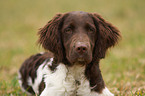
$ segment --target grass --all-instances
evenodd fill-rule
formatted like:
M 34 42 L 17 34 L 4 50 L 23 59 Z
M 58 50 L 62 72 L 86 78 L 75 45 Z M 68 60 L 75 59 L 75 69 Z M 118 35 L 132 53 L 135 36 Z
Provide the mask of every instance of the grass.
M 106 1 L 102 0 L 74 0 L 70 1 L 66 0 L 42 0 L 44 1 L 36 0 L 8 0 L 10 1 L 5 0 L 1 0 L 0 3 L 0 96 L 26 96 L 26 94 L 22 92 L 18 84 L 17 79 L 17 72 L 22 62 L 29 56 L 38 52 L 42 51 L 44 50 L 36 45 L 37 37 L 37 32 L 40 27 L 44 26 L 46 22 L 52 18 L 56 13 L 62 13 L 70 11 L 78 11 L 97 12 L 101 14 L 105 19 L 111 22 L 118 27 L 122 35 L 122 39 L 117 46 L 111 49 L 108 53 L 105 59 L 102 60 L 100 64 L 103 76 L 107 86 L 115 95 L 120 96 L 133 96 L 138 95 L 136 96 L 141 96 L 145 95 L 145 32 L 145 11 L 144 13 L 145 5 L 144 7 L 145 1 L 143 0 L 138 1 L 134 0 L 110 0 Z

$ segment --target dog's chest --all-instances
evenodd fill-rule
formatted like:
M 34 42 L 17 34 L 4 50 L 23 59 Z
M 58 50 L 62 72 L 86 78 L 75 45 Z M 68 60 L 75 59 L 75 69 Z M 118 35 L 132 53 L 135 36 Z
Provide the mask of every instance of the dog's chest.
M 68 80 L 69 78 L 70 77 L 71 77 L 77 81 L 80 81 L 85 79 L 85 75 L 84 74 L 85 70 L 85 66 L 74 65 L 74 66 L 66 68 L 68 69 L 68 71 L 66 77 Z
M 83 67 L 77 65 L 70 67 L 68 67 L 62 64 L 60 64 L 57 68 L 55 72 L 51 74 L 45 75 L 45 80 L 44 80 L 46 84 L 46 87 L 42 93 L 41 96 L 50 96 L 48 95 L 53 96 L 89 96 L 90 92 L 91 92 L 89 84 L 89 82 L 86 78 L 84 74 L 85 70 L 85 66 Z
M 67 86 L 65 86 L 66 90 L 67 96 L 86 96 L 83 94 L 87 94 L 90 93 L 90 88 L 89 83 L 85 76 L 84 71 L 85 73 L 85 66 L 82 66 L 76 65 L 72 67 L 69 67 L 67 68 L 68 70 L 65 81 L 65 84 L 63 84 Z

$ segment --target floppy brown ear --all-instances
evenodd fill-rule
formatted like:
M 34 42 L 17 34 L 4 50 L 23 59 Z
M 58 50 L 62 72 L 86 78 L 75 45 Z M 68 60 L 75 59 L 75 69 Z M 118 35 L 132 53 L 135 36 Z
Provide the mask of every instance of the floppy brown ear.
M 95 13 L 93 14 L 91 14 L 91 15 L 93 19 L 98 33 L 97 36 L 96 44 L 94 52 L 95 52 L 94 55 L 95 53 L 95 58 L 104 58 L 106 53 L 107 49 L 113 46 L 117 43 L 119 38 L 121 37 L 120 35 L 120 31 L 114 26 L 110 23 L 105 20 L 99 15 Z
M 38 33 L 39 37 L 38 43 L 41 45 L 42 45 L 43 48 L 52 52 L 53 52 L 56 57 L 56 58 L 61 59 L 62 59 L 63 55 L 62 57 L 63 53 L 61 52 L 63 51 L 62 47 L 62 43 L 60 33 L 59 26 L 60 28 L 62 20 L 64 16 L 65 15 L 59 14 L 58 14 L 51 20 L 42 28 L 40 30 Z

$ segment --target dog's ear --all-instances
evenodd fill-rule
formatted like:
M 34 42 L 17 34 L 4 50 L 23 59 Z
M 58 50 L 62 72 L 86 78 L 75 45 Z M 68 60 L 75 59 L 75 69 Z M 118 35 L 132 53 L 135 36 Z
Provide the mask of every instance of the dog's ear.
M 95 46 L 96 44 L 94 51 L 95 58 L 100 58 L 100 59 L 105 57 L 105 56 L 107 49 L 113 46 L 117 43 L 119 38 L 121 37 L 120 34 L 119 30 L 114 26 L 110 23 L 105 20 L 99 15 L 95 13 L 91 14 L 90 14 L 94 21 L 97 31 L 97 38 L 96 42 Z
M 62 42 L 60 34 L 60 26 L 62 26 L 62 23 L 64 16 L 63 14 L 58 14 L 51 20 L 42 28 L 40 30 L 38 33 L 39 37 L 38 43 L 41 45 L 42 45 L 43 48 L 52 52 L 53 54 L 54 52 L 55 57 L 59 59 L 61 58 L 62 60 L 63 56 L 63 54 L 62 50 L 63 52 Z

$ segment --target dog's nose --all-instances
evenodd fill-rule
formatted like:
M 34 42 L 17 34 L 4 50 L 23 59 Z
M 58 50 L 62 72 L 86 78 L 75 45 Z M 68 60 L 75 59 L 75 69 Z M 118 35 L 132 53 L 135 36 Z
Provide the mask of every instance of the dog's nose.
M 75 49 L 77 53 L 81 54 L 86 53 L 88 49 L 87 46 L 88 45 L 82 44 L 76 44 L 76 48 Z

